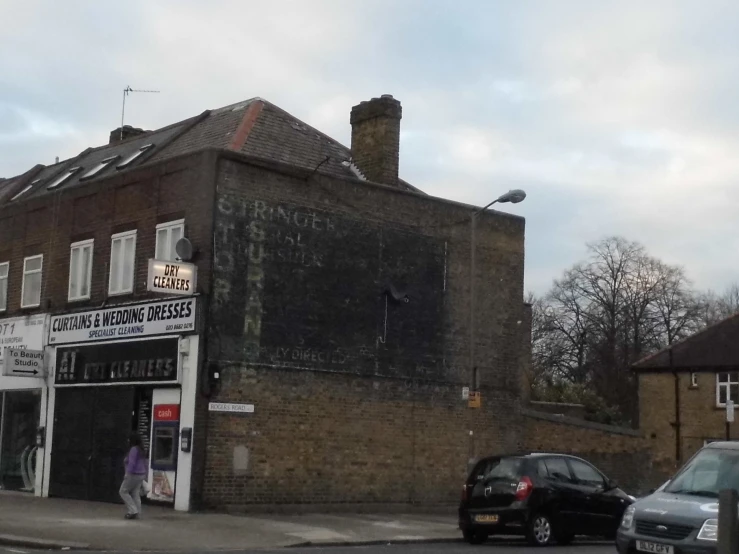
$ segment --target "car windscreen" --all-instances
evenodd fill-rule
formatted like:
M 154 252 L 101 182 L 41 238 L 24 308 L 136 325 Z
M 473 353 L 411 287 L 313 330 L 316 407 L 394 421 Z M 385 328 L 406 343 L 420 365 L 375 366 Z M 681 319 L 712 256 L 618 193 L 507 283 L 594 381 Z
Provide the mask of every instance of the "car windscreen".
M 697 454 L 676 476 L 665 488 L 664 492 L 717 498 L 721 490 L 728 489 L 739 489 L 739 450 L 704 449 Z

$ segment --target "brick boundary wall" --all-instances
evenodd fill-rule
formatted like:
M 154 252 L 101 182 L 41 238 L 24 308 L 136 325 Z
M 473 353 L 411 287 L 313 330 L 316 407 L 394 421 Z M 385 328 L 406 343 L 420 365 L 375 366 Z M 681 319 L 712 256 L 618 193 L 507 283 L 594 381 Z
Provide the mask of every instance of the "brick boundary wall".
M 521 413 L 524 420 L 525 438 L 524 443 L 528 450 L 570 454 L 582 458 L 593 464 L 617 483 L 628 493 L 636 496 L 643 495 L 669 478 L 669 472 L 654 463 L 649 445 L 638 430 L 590 422 L 570 417 L 541 412 L 524 408 Z

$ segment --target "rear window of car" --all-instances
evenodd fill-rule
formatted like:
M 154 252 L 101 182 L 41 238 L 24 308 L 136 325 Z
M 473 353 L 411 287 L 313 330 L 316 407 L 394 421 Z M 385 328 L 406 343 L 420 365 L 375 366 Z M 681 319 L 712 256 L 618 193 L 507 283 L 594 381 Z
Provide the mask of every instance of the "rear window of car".
M 521 475 L 521 471 L 523 464 L 523 458 L 505 457 L 507 458 L 497 458 L 486 460 L 477 466 L 472 476 L 472 481 L 507 480 L 517 480 Z

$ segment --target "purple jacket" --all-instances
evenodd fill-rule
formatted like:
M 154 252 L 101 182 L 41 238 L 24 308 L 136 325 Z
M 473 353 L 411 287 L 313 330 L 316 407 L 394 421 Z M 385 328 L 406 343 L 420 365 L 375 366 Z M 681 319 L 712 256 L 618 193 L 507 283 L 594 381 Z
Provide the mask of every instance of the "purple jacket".
M 141 454 L 142 452 L 140 448 L 134 446 L 130 450 L 124 461 L 125 465 L 125 470 L 127 475 L 148 475 L 148 460 L 146 456 Z

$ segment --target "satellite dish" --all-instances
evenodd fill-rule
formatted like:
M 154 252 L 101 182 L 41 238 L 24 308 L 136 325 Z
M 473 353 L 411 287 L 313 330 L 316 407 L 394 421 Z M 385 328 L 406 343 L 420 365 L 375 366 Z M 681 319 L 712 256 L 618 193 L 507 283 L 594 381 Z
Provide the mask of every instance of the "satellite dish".
M 193 247 L 191 242 L 187 238 L 183 237 L 178 240 L 175 246 L 175 250 L 178 257 L 182 260 L 187 262 L 191 260 L 193 256 Z

